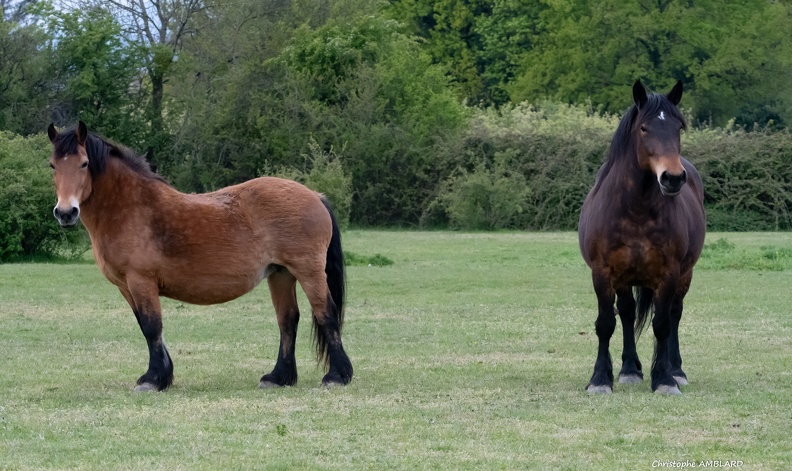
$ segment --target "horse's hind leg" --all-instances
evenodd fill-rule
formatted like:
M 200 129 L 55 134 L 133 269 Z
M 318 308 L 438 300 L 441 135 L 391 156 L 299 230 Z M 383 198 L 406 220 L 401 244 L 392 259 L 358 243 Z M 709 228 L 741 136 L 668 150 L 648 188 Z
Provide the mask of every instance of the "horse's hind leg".
M 344 386 L 351 381 L 353 373 L 352 365 L 343 347 L 340 332 L 340 313 L 330 294 L 326 279 L 326 275 L 323 269 L 313 270 L 308 276 L 297 277 L 312 307 L 314 322 L 314 332 L 317 350 L 317 356 L 321 361 L 323 357 L 328 368 L 327 374 L 323 377 L 322 384 L 328 386 L 339 384 Z
M 295 345 L 299 315 L 299 311 L 296 296 L 296 278 L 285 269 L 280 268 L 268 277 L 268 283 L 273 304 L 275 309 L 280 332 L 280 342 L 276 364 L 272 372 L 263 376 L 260 381 L 259 387 L 263 388 L 279 386 L 292 385 L 296 383 L 298 377 L 295 356 Z
M 643 379 L 642 366 L 637 354 L 635 335 L 635 326 L 636 304 L 630 287 L 617 290 L 617 306 L 618 312 L 623 328 L 623 342 L 622 365 L 619 375 L 619 383 L 640 383 Z
M 596 331 L 599 341 L 597 359 L 595 363 L 593 375 L 586 389 L 589 393 L 612 394 L 613 381 L 612 362 L 609 350 L 609 343 L 615 329 L 616 322 L 614 309 L 615 293 L 608 278 L 594 271 L 593 276 L 594 287 L 598 301 L 598 315 L 595 325 Z
M 148 370 L 137 381 L 136 391 L 160 391 L 169 387 L 173 380 L 173 365 L 165 344 L 162 334 L 162 326 L 161 309 L 157 286 L 144 280 L 134 283 L 130 283 L 128 278 L 128 287 L 129 291 L 121 290 L 132 308 L 141 330 L 147 342 L 149 353 L 149 363 Z

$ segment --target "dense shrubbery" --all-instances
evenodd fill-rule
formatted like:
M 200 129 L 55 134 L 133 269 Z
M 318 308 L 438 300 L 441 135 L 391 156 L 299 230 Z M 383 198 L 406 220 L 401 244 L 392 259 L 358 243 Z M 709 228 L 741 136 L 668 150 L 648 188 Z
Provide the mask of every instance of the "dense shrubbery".
M 792 208 L 792 133 L 787 129 L 775 133 L 765 129 L 744 130 L 740 128 L 708 129 L 691 131 L 683 142 L 683 151 L 697 166 L 703 176 L 709 227 L 719 230 L 792 230 L 792 218 L 789 213 Z
M 587 107 L 544 103 L 540 107 L 518 106 L 495 111 L 491 109 L 477 111 L 454 152 L 457 158 L 446 157 L 454 162 L 435 203 L 427 208 L 432 217 L 424 220 L 443 225 L 443 217 L 438 217 L 437 208 L 445 210 L 445 220 L 455 227 L 471 229 L 509 227 L 544 230 L 576 229 L 580 207 L 606 154 L 613 133 L 618 125 L 619 117 L 594 113 Z M 788 130 L 746 129 L 731 127 L 692 129 L 683 134 L 683 154 L 697 166 L 703 178 L 709 227 L 713 230 L 792 230 L 792 134 Z M 497 203 L 504 194 L 509 194 L 511 204 Z M 518 181 L 525 181 L 526 190 L 519 187 Z M 489 198 L 480 196 L 489 187 Z
M 478 208 L 490 213 L 489 220 L 506 222 L 490 225 L 490 227 L 513 227 L 527 229 L 572 229 L 576 227 L 579 209 L 606 152 L 612 134 L 619 122 L 616 117 L 598 115 L 585 107 L 545 103 L 539 107 L 526 106 L 507 107 L 498 111 L 491 109 L 477 110 L 468 129 L 461 138 L 457 169 L 468 174 L 465 181 L 474 181 L 477 172 L 504 173 L 507 169 L 512 186 L 510 193 L 514 205 L 494 205 L 488 209 Z M 449 197 L 440 195 L 440 200 L 446 202 L 448 218 L 459 228 L 481 228 L 475 217 L 467 221 L 459 217 L 459 207 L 448 206 Z M 457 194 L 459 185 L 465 182 L 452 174 L 446 185 L 451 196 Z M 502 179 L 493 183 L 504 187 L 508 185 Z M 504 214 L 491 214 L 500 207 Z M 525 189 L 518 187 L 517 182 L 524 182 Z M 468 200 L 468 205 L 478 204 Z
M 620 117 L 598 114 L 586 107 L 545 103 L 538 107 L 524 106 L 472 110 L 467 125 L 445 139 L 446 145 L 427 146 L 419 159 L 407 156 L 417 150 L 415 141 L 408 139 L 388 139 L 390 158 L 364 153 L 365 143 L 355 142 L 337 151 L 331 144 L 328 151 L 308 135 L 304 152 L 287 164 L 271 165 L 267 162 L 256 172 L 293 178 L 328 196 L 341 224 L 385 225 L 395 223 L 466 229 L 488 229 L 575 230 L 581 205 L 604 158 Z M 792 230 L 792 132 L 745 128 L 695 128 L 683 134 L 683 152 L 699 169 L 704 180 L 709 227 L 714 230 Z M 51 146 L 43 135 L 27 138 L 0 133 L 0 228 L 0 261 L 41 253 L 61 254 L 81 238 L 79 232 L 63 232 L 50 217 L 53 200 L 51 176 L 44 162 Z

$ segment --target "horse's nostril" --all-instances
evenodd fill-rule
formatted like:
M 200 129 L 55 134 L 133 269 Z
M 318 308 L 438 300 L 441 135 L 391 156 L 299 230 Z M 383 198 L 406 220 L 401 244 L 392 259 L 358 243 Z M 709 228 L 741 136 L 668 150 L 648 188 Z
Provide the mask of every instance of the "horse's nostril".
M 77 207 L 73 207 L 70 212 L 70 217 L 72 218 L 76 218 L 79 212 L 79 210 Z

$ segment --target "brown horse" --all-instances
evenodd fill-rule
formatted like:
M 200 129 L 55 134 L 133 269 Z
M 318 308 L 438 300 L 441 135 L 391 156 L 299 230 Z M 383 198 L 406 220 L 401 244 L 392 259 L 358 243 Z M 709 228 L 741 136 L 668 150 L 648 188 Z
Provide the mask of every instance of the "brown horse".
M 47 132 L 55 150 L 50 161 L 58 200 L 53 212 L 62 227 L 73 226 L 81 219 L 89 234 L 98 268 L 116 286 L 132 308 L 149 348 L 149 369 L 138 379 L 136 390 L 163 390 L 173 383 L 173 365 L 162 335 L 160 295 L 193 304 L 218 304 L 242 296 L 267 278 L 280 330 L 280 346 L 274 370 L 260 379 L 260 387 L 291 385 L 296 382 L 295 343 L 299 314 L 295 286 L 298 280 L 313 310 L 313 326 L 318 359 L 329 369 L 322 382 L 326 385 L 349 383 L 354 371 L 341 343 L 345 284 L 343 254 L 338 226 L 325 198 L 296 182 L 275 178 L 260 178 L 205 194 L 182 194 L 149 169 L 147 163 L 128 149 L 89 133 L 81 121 L 75 130 L 59 133 L 51 124 Z
M 597 360 L 587 390 L 592 393 L 611 393 L 613 384 L 612 364 L 609 351 L 609 341 L 616 327 L 614 301 L 623 327 L 624 343 L 619 383 L 641 382 L 643 375 L 636 350 L 636 339 L 646 323 L 648 314 L 654 304 L 653 330 L 656 340 L 651 376 L 652 391 L 679 395 L 679 385 L 687 384 L 679 349 L 678 330 L 685 296 L 691 283 L 693 268 L 701 253 L 705 235 L 702 180 L 694 166 L 680 155 L 680 132 L 687 126 L 676 106 L 682 97 L 682 85 L 679 81 L 667 95 L 649 94 L 638 80 L 633 87 L 634 104 L 624 116 L 613 138 L 606 163 L 601 168 L 581 210 L 579 225 L 579 240 L 582 256 L 591 269 L 594 289 L 598 300 L 598 316 L 595 324 L 599 343 Z M 632 288 L 637 292 L 637 307 Z

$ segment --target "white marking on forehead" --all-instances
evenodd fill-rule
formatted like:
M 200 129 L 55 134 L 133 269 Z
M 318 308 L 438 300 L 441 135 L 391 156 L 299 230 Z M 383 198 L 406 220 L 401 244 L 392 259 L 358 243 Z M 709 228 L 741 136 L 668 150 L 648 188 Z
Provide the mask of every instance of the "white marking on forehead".
M 665 118 L 664 111 L 661 111 L 658 117 L 661 120 L 665 120 Z

